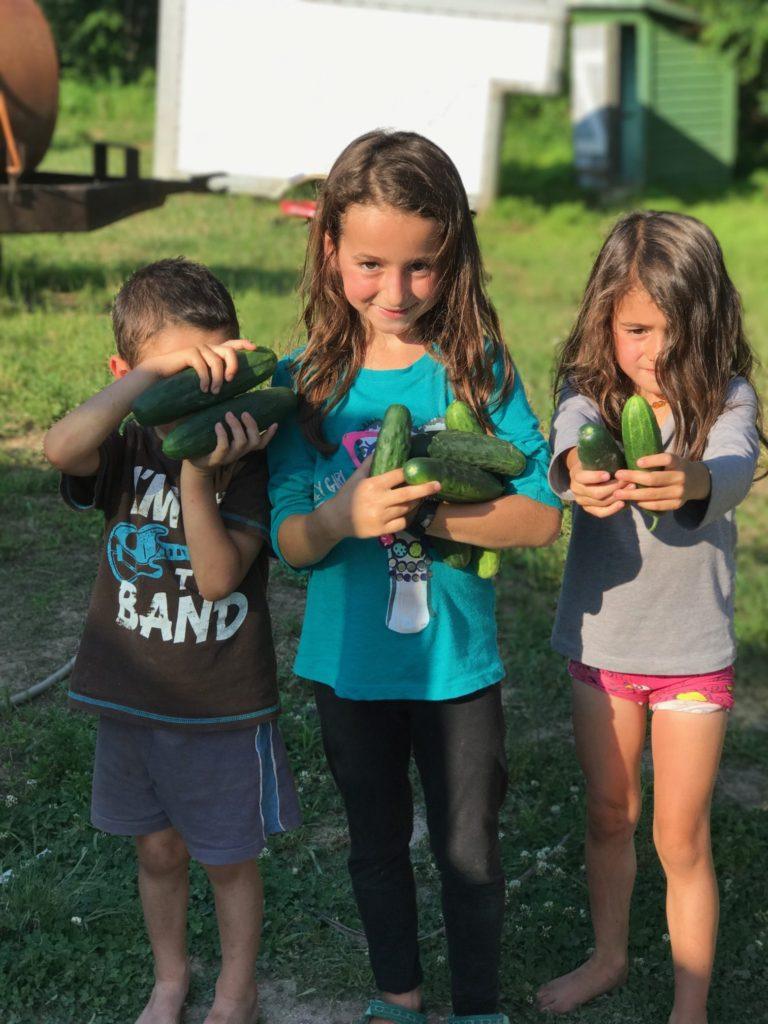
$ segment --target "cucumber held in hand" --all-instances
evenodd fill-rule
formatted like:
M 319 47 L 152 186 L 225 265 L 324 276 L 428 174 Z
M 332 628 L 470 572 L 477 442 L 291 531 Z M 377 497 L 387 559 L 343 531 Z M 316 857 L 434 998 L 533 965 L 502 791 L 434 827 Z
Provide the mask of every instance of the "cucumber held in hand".
M 622 439 L 627 467 L 631 470 L 638 470 L 637 462 L 640 458 L 661 453 L 663 448 L 659 426 L 652 408 L 645 398 L 639 395 L 634 395 L 627 400 L 622 411 L 621 423 Z M 649 512 L 652 521 L 650 527 L 652 533 L 658 524 L 660 513 Z
M 459 503 L 473 503 L 493 500 L 503 494 L 504 486 L 498 479 L 482 469 L 458 462 L 428 458 L 414 458 L 407 461 L 403 467 L 407 484 L 419 484 L 437 480 L 441 483 L 441 489 L 435 497 L 448 502 Z
M 478 434 L 486 433 L 469 406 L 464 402 L 458 399 L 450 403 L 446 410 L 445 417 L 444 416 L 446 429 L 461 431 Z
M 525 456 L 512 444 L 491 435 L 473 433 L 457 430 L 448 429 L 435 434 L 429 446 L 429 456 L 447 461 L 459 462 L 502 475 L 511 477 L 518 476 L 524 472 L 526 463 Z
M 370 471 L 371 476 L 380 475 L 403 466 L 410 455 L 412 422 L 410 411 L 404 405 L 392 404 L 386 410 L 378 436 Z
M 175 427 L 164 439 L 162 447 L 165 456 L 175 459 L 194 459 L 208 454 L 216 447 L 217 439 L 215 428 L 216 423 L 223 422 L 226 430 L 225 414 L 232 411 L 239 419 L 246 412 L 250 413 L 262 430 L 286 418 L 297 407 L 297 398 L 293 391 L 286 387 L 273 387 L 255 391 L 226 400 L 189 417 Z
M 430 537 L 429 541 L 439 554 L 443 563 L 454 569 L 464 569 L 469 565 L 472 558 L 472 545 L 443 538 Z
M 252 389 L 272 375 L 278 359 L 270 348 L 260 347 L 253 350 L 237 352 L 238 369 L 233 380 L 223 382 L 218 394 L 200 390 L 200 379 L 196 370 L 190 367 L 159 381 L 148 388 L 135 400 L 132 411 L 140 424 L 149 426 L 167 423 L 217 404 L 222 401 Z
M 624 456 L 615 440 L 603 424 L 586 423 L 579 429 L 577 450 L 579 461 L 584 469 L 592 471 L 601 471 L 608 472 L 613 476 L 618 469 L 625 468 L 625 461 Z

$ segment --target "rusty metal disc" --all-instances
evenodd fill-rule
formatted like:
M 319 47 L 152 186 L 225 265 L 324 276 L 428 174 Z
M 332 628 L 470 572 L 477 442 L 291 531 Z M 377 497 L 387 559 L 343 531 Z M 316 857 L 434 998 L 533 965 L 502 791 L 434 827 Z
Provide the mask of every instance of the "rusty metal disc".
M 18 147 L 23 170 L 32 171 L 42 159 L 51 140 L 58 111 L 58 89 L 59 67 L 55 43 L 49 26 L 39 6 L 32 0 L 0 0 L 0 89 L 4 96 L 13 133 Z M 5 141 L 0 130 L 0 174 L 5 170 L 7 159 Z

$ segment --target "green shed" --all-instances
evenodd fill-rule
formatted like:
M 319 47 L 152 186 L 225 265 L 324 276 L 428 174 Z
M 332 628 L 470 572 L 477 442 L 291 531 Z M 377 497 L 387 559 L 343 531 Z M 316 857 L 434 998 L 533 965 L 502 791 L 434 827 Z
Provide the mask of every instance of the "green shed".
M 657 185 L 679 189 L 694 186 L 720 187 L 729 180 L 736 157 L 737 79 L 733 62 L 700 42 L 702 23 L 697 13 L 665 0 L 579 0 L 571 4 L 571 90 L 575 164 L 581 184 L 594 188 Z

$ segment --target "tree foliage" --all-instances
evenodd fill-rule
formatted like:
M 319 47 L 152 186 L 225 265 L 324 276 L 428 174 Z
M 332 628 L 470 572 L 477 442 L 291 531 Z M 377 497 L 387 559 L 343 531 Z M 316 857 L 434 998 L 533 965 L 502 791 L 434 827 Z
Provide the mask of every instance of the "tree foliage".
M 50 24 L 57 43 L 62 68 L 74 72 L 85 80 L 114 79 L 128 81 L 139 78 L 145 69 L 154 67 L 156 46 L 158 0 L 101 0 L 97 5 L 90 0 L 38 0 Z

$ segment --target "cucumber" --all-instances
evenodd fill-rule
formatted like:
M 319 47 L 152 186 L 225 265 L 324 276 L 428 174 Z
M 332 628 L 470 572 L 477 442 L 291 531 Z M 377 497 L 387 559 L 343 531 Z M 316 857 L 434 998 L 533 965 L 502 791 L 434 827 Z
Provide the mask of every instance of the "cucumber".
M 659 426 L 650 404 L 642 396 L 634 395 L 627 400 L 622 410 L 621 423 L 622 439 L 627 467 L 631 470 L 638 470 L 637 461 L 642 457 L 662 453 L 663 447 Z M 650 512 L 651 522 L 649 529 L 653 532 L 658 524 L 660 513 Z
M 526 460 L 524 455 L 512 444 L 493 436 L 449 429 L 436 434 L 429 445 L 429 457 L 450 461 L 460 462 L 506 476 L 518 476 L 525 471 Z
M 370 476 L 376 476 L 402 467 L 410 455 L 412 422 L 410 411 L 404 405 L 392 404 L 386 410 L 378 436 L 370 471 Z
M 461 431 L 478 434 L 485 434 L 484 430 L 469 406 L 464 402 L 458 399 L 450 403 L 446 410 L 445 417 L 444 416 L 446 429 Z
M 464 569 L 470 564 L 473 549 L 471 545 L 442 538 L 430 537 L 429 541 L 438 553 L 445 564 L 454 569 Z
M 293 391 L 286 387 L 274 387 L 255 391 L 238 396 L 190 416 L 177 426 L 165 437 L 162 447 L 165 456 L 175 459 L 193 459 L 210 453 L 216 447 L 217 439 L 214 425 L 218 422 L 223 422 L 227 412 L 232 412 L 239 418 L 246 411 L 253 416 L 261 429 L 265 429 L 273 423 L 282 421 L 297 407 L 297 398 Z
M 471 568 L 480 579 L 490 579 L 497 575 L 501 566 L 501 551 L 497 549 L 485 549 L 475 548 L 473 555 Z
M 453 461 L 439 460 L 432 458 L 414 458 L 407 461 L 403 467 L 407 484 L 418 484 L 436 480 L 441 482 L 442 488 L 436 497 L 447 502 L 460 503 L 473 503 L 493 500 L 503 494 L 504 486 L 498 479 L 485 471 L 476 467 Z
M 149 426 L 167 423 L 209 407 L 254 388 L 273 374 L 278 359 L 271 349 L 261 347 L 254 350 L 237 352 L 238 370 L 233 380 L 223 382 L 218 394 L 201 391 L 199 375 L 193 368 L 189 367 L 172 376 L 159 381 L 138 396 L 133 405 L 132 411 L 140 424 Z
M 580 428 L 578 434 L 578 459 L 585 470 L 604 471 L 614 475 L 617 469 L 625 468 L 625 461 L 624 456 L 615 440 L 603 424 L 586 423 Z

